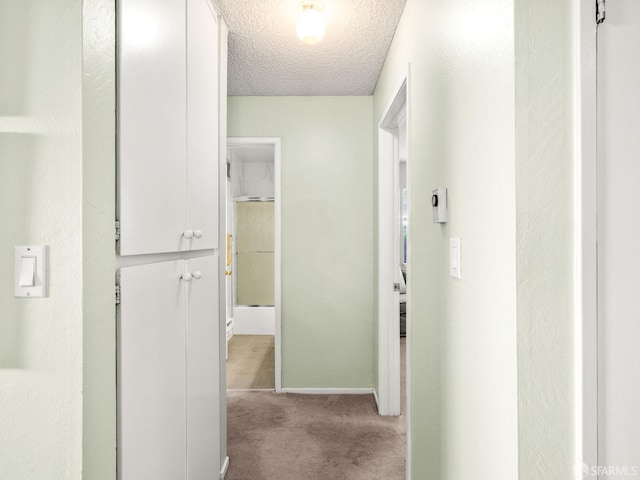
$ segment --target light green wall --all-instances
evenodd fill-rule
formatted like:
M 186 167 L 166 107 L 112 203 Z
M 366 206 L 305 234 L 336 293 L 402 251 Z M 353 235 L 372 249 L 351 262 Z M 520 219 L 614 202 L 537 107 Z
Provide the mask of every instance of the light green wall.
M 412 258 L 409 311 L 412 318 L 412 392 L 413 478 L 462 479 L 476 477 L 479 472 L 491 472 L 491 479 L 570 479 L 574 448 L 572 275 L 573 270 L 572 141 L 572 39 L 571 2 L 531 2 L 526 0 L 428 1 L 408 0 L 374 97 L 374 118 L 376 122 L 407 64 L 411 62 L 410 130 Z M 442 228 L 430 223 L 428 192 L 437 186 L 449 187 L 450 221 Z M 447 239 L 452 236 L 462 237 L 463 281 L 455 281 L 447 276 Z
M 114 137 L 113 64 L 113 2 L 104 0 L 53 0 L 45 2 L 33 0 L 0 0 L 0 225 L 0 429 L 0 477 L 10 479 L 115 479 L 115 357 L 113 287 Z M 13 245 L 27 243 L 49 245 L 49 297 L 38 299 L 13 299 Z
M 0 211 L 0 316 L 0 470 L 2 477 L 20 479 L 81 478 L 82 444 L 82 113 L 81 99 L 82 79 L 82 1 L 62 0 L 46 2 L 2 0 L 0 4 L 0 49 L 2 84 L 0 91 Z M 49 244 L 49 298 L 13 299 L 13 246 L 21 244 Z
M 282 382 L 283 388 L 359 388 L 372 386 L 373 352 L 373 212 L 372 97 L 229 97 L 228 136 L 265 136 L 281 138 L 282 158 Z
M 563 480 L 571 478 L 574 463 L 573 334 L 574 313 L 572 308 L 573 272 L 573 188 L 572 103 L 573 49 L 572 0 L 542 0 L 534 2 L 515 0 L 516 34 L 516 98 L 517 274 L 520 480 Z
M 83 0 L 83 57 L 82 118 L 83 132 L 82 198 L 83 338 L 83 444 L 83 479 L 107 480 L 116 479 L 116 341 L 114 292 L 115 252 L 114 222 L 115 216 L 115 127 L 115 0 Z
M 374 95 L 374 121 L 376 125 L 403 73 L 411 62 L 409 120 L 410 216 L 411 266 L 408 280 L 411 354 L 411 392 L 412 478 L 451 480 L 485 477 L 502 480 L 516 480 L 518 471 L 516 313 L 516 281 L 514 25 L 512 2 L 504 0 L 408 0 Z M 437 187 L 448 187 L 449 221 L 442 226 L 431 222 L 430 191 Z M 449 237 L 462 238 L 462 280 L 453 279 L 448 272 Z

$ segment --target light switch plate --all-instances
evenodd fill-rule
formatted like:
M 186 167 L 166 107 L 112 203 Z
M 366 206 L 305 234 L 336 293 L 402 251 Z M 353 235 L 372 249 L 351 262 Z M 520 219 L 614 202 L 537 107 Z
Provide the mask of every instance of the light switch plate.
M 47 297 L 47 246 L 27 246 L 16 246 L 14 256 L 14 296 L 31 298 L 36 297 Z M 29 267 L 34 263 L 31 259 L 35 259 L 35 272 L 33 272 L 33 286 L 21 286 L 21 283 L 29 283 L 24 281 L 31 278 L 31 272 L 23 272 L 24 269 Z
M 450 238 L 450 275 L 455 278 L 462 279 L 461 270 L 461 238 Z

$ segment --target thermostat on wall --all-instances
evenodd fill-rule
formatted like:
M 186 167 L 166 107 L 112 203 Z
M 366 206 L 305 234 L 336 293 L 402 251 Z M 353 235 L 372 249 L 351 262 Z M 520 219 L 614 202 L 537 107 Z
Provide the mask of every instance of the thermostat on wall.
M 433 211 L 433 223 L 447 223 L 447 188 L 438 188 L 432 191 L 432 197 L 431 199 Z

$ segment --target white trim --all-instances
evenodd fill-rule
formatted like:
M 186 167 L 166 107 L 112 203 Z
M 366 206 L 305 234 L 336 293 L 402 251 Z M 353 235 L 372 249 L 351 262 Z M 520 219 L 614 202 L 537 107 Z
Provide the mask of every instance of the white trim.
M 407 73 L 403 75 L 378 123 L 378 272 L 378 410 L 381 415 L 399 416 L 401 412 L 400 349 L 399 322 L 392 321 L 396 314 L 393 309 L 399 304 L 398 293 L 393 291 L 393 283 L 399 281 L 399 263 L 397 243 L 398 237 L 393 226 L 397 212 L 396 184 L 398 164 L 396 139 L 392 130 L 398 127 L 401 116 L 405 116 L 407 125 L 406 131 L 409 138 L 410 125 L 407 110 L 409 101 L 408 96 L 408 87 L 409 69 Z M 410 166 L 409 143 L 407 140 L 407 188 L 410 189 Z M 410 302 L 410 284 L 407 296 L 407 306 Z
M 228 387 L 227 392 L 274 392 L 274 388 L 229 388 Z
M 224 461 L 220 474 L 220 480 L 224 480 L 228 471 L 229 465 L 229 457 L 227 456 Z
M 407 262 L 406 277 L 407 281 L 406 326 L 406 356 L 405 361 L 406 389 L 405 393 L 406 397 L 405 412 L 406 418 L 406 440 L 407 444 L 406 459 L 406 465 L 407 479 L 412 480 L 412 429 L 411 425 L 412 411 L 411 392 L 412 394 L 412 363 L 411 359 L 412 345 L 412 318 L 410 296 L 413 283 L 412 276 L 412 223 L 411 219 L 412 205 L 412 184 L 411 180 L 412 176 L 412 150 L 411 143 L 412 135 L 411 131 L 412 123 L 412 93 L 411 64 L 409 63 L 407 67 L 406 84 L 406 146 L 407 150 L 406 167 L 407 211 L 408 219 L 406 252 L 407 258 Z
M 376 404 L 376 407 L 379 411 L 379 399 L 376 391 L 374 387 L 372 390 L 373 397 L 374 395 L 374 400 Z
M 227 145 L 245 145 L 250 144 L 261 145 L 274 145 L 274 167 L 275 199 L 274 203 L 275 213 L 275 267 L 274 271 L 275 277 L 275 376 L 275 391 L 279 393 L 282 389 L 282 350 L 281 339 L 282 335 L 281 318 L 281 235 L 281 142 L 280 138 L 274 137 L 227 137 Z
M 574 319 L 575 419 L 575 464 L 598 465 L 597 440 L 597 248 L 597 198 L 596 191 L 597 169 L 597 82 L 596 2 L 585 2 L 581 0 L 573 0 L 574 24 L 574 169 Z M 583 478 L 580 471 L 575 476 L 576 480 Z
M 369 387 L 370 388 L 282 388 L 280 392 L 284 393 L 307 394 L 316 395 L 333 395 L 337 394 L 344 395 L 375 395 L 373 388 Z

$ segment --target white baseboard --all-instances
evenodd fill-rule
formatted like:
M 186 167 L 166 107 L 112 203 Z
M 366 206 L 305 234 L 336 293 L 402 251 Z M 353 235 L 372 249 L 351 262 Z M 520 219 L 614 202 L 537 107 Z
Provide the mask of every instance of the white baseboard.
M 224 479 L 226 476 L 229 466 L 229 458 L 228 455 L 225 459 L 220 475 L 220 480 L 224 480 Z
M 379 405 L 379 399 L 377 393 L 377 392 L 374 387 L 374 389 L 372 389 L 374 398 L 376 405 L 377 410 L 379 411 L 380 406 Z
M 331 394 L 360 395 L 375 394 L 374 388 L 282 388 L 280 392 L 285 393 L 308 394 L 324 394 L 326 395 Z

